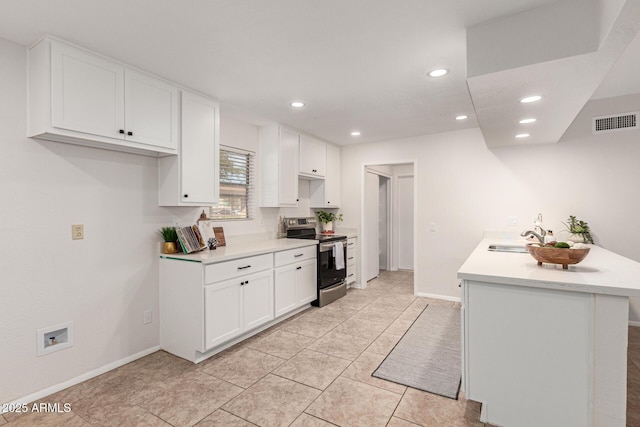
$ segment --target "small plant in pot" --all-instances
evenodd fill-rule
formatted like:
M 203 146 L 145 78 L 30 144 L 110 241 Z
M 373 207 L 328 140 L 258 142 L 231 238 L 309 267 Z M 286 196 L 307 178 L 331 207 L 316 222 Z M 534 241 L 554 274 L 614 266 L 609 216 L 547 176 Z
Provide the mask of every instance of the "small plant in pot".
M 594 241 L 590 233 L 590 229 L 589 225 L 585 222 L 581 220 L 577 220 L 576 216 L 570 215 L 568 221 L 565 225 L 571 234 L 568 240 L 578 243 L 589 243 L 593 244 Z
M 177 233 L 175 227 L 163 227 L 158 231 L 162 237 L 164 241 L 162 248 L 162 253 L 169 254 L 173 254 L 178 252 L 176 243 L 178 239 Z
M 317 218 L 322 224 L 322 232 L 327 233 L 333 232 L 333 222 L 338 221 L 343 221 L 343 215 L 341 214 L 337 215 L 332 212 L 328 212 L 321 210 L 316 213 Z

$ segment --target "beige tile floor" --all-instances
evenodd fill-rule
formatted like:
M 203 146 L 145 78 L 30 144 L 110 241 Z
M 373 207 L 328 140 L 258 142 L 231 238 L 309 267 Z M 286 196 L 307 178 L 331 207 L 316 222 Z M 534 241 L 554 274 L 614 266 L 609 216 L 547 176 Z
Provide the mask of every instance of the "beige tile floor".
M 413 275 L 408 272 L 382 272 L 379 278 L 369 283 L 367 290 L 351 290 L 346 297 L 322 309 L 312 308 L 261 333 L 197 365 L 160 351 L 115 370 L 47 397 L 43 402 L 71 404 L 70 413 L 0 414 L 0 425 L 13 426 L 254 426 L 332 426 L 484 426 L 479 420 L 480 404 L 464 399 L 462 393 L 458 401 L 431 394 L 372 377 L 373 372 L 427 304 L 452 305 L 456 303 L 414 297 L 412 293 Z M 629 337 L 628 426 L 640 426 L 640 328 L 630 328 Z

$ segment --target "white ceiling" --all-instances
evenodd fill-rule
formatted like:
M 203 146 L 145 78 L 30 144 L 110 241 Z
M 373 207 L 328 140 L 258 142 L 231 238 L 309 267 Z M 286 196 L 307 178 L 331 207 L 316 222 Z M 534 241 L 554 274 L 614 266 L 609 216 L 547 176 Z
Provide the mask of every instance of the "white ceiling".
M 45 34 L 51 34 L 218 98 L 225 113 L 258 124 L 277 121 L 339 144 L 385 140 L 476 127 L 478 123 L 467 83 L 467 28 L 476 27 L 520 13 L 549 6 L 554 0 L 223 0 L 1 0 L 0 5 L 0 38 L 26 45 Z M 603 81 L 595 95 L 600 98 L 639 92 L 640 40 L 634 42 Z M 425 77 L 426 72 L 437 67 L 447 67 L 451 73 L 440 79 Z M 577 98 L 581 107 L 592 95 L 597 86 L 585 89 Z M 636 0 L 563 0 L 567 2 L 632 3 Z M 291 100 L 303 100 L 307 105 L 299 111 L 288 106 Z M 453 120 L 457 114 L 467 114 L 471 117 L 465 121 Z M 350 132 L 357 129 L 363 133 L 359 138 L 350 137 Z

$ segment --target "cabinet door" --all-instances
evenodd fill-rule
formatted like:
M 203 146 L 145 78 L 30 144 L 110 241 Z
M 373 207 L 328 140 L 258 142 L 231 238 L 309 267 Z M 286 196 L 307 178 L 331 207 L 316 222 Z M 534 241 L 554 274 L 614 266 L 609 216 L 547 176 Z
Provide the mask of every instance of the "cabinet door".
M 317 261 L 314 259 L 312 260 L 305 261 L 296 266 L 297 278 L 297 284 L 298 306 L 317 300 Z
M 242 288 L 240 279 L 233 279 L 228 281 L 204 287 L 205 319 L 205 348 L 211 348 L 234 337 L 242 332 L 243 313 L 242 296 Z
M 327 162 L 327 174 L 325 180 L 325 195 L 326 207 L 333 207 L 337 208 L 340 207 L 341 196 L 340 191 L 341 168 L 340 163 L 340 149 L 336 146 L 327 144 L 326 148 Z
M 181 190 L 180 197 L 182 203 L 213 204 L 218 203 L 219 173 L 218 165 L 219 151 L 218 133 L 219 111 L 217 102 L 188 92 L 183 91 L 181 102 L 181 147 L 180 151 L 181 173 Z
M 300 135 L 300 169 L 299 174 L 317 177 L 325 177 L 327 164 L 326 155 L 326 148 L 327 144 L 315 138 L 305 135 Z
M 298 200 L 298 173 L 299 133 L 284 128 L 280 128 L 280 135 L 278 151 L 279 161 L 278 176 L 279 204 L 284 205 L 297 206 Z
M 296 308 L 298 299 L 296 293 L 296 287 L 297 265 L 293 264 L 275 269 L 275 315 L 278 316 L 285 314 Z
M 235 279 L 245 283 L 242 285 L 243 295 L 243 320 L 244 332 L 268 322 L 274 318 L 273 301 L 273 270 L 263 272 Z
M 72 47 L 52 42 L 51 49 L 51 119 L 53 127 L 106 137 L 124 139 L 124 116 L 124 68 L 100 57 Z
M 125 123 L 126 139 L 133 142 L 177 150 L 178 144 L 178 88 L 155 78 L 127 69 L 125 75 Z

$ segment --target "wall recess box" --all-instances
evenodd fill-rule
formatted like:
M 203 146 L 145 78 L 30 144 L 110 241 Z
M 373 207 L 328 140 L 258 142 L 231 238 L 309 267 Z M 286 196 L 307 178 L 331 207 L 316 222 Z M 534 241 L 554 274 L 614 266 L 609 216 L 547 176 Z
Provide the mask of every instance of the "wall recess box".
M 60 350 L 70 347 L 74 344 L 73 321 L 64 323 L 43 328 L 37 330 L 37 355 L 41 356 Z

